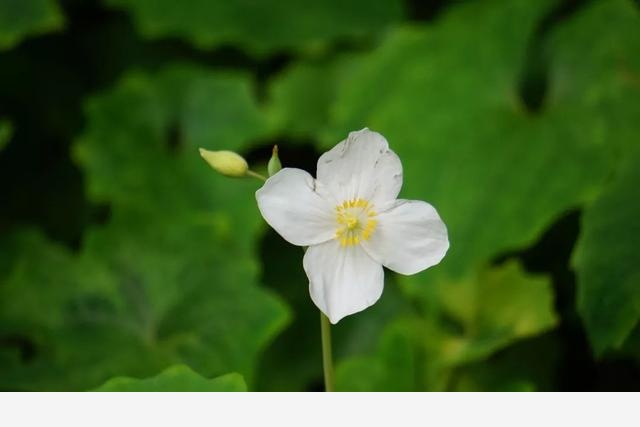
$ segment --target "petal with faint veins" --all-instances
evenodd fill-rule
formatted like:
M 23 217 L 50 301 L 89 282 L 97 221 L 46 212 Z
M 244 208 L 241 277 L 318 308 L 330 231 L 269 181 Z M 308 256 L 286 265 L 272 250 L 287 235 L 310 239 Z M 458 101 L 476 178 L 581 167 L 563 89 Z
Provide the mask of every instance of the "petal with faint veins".
M 335 237 L 336 228 L 334 206 L 311 175 L 302 170 L 293 168 L 284 168 L 266 181 L 264 185 L 256 193 L 257 204 L 262 215 L 269 225 L 275 229 L 283 238 L 294 245 L 303 246 L 313 245 L 325 242 Z
M 359 131 L 350 133 L 347 139 L 339 143 L 332 149 L 321 156 L 317 165 L 317 177 L 340 202 L 362 198 L 377 206 L 396 199 L 402 185 L 402 166 L 399 158 L 394 152 L 390 150 L 386 139 L 380 134 L 366 128 Z
M 384 275 L 382 266 L 368 255 L 359 245 L 343 247 L 335 239 L 320 245 L 309 247 L 304 257 L 303 265 L 310 282 L 310 290 L 311 298 L 321 311 L 335 324 L 345 316 L 359 312 L 374 304 L 381 296 L 384 284 Z
M 439 263 L 446 253 L 449 247 L 447 228 L 433 206 L 423 201 L 405 200 L 397 200 L 386 209 L 377 215 L 377 225 L 369 240 L 362 242 L 363 247 L 371 257 L 393 271 L 407 275 L 414 274 Z

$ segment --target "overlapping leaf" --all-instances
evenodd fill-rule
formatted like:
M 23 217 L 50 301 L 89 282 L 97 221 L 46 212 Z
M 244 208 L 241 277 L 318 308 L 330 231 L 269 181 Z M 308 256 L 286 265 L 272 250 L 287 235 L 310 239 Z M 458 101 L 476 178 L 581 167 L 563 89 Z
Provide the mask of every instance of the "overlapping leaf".
M 558 30 L 552 41 L 554 60 L 552 70 L 555 83 L 552 101 L 565 104 L 566 117 L 585 138 L 595 139 L 611 147 L 622 170 L 615 172 L 616 180 L 604 189 L 602 194 L 594 204 L 586 209 L 579 243 L 573 261 L 578 274 L 578 304 L 592 345 L 597 353 L 601 354 L 607 349 L 620 347 L 640 318 L 640 275 L 636 269 L 639 261 L 636 248 L 640 233 L 633 219 L 638 214 L 637 193 L 640 177 L 637 173 L 639 159 L 637 154 L 640 111 L 640 14 L 631 1 L 595 2 Z
M 440 390 L 447 388 L 452 370 L 456 367 L 483 359 L 500 349 L 504 348 L 518 340 L 533 336 L 554 327 L 557 321 L 553 306 L 553 293 L 548 278 L 526 275 L 517 263 L 508 263 L 503 266 L 482 272 L 478 276 L 462 282 L 439 283 L 434 292 L 438 294 L 437 298 L 444 306 L 439 313 L 429 313 L 424 317 L 402 320 L 385 333 L 376 356 L 347 360 L 338 371 L 338 379 L 345 389 L 376 390 L 398 389 L 405 390 L 417 390 L 421 389 Z M 404 358 L 406 362 L 398 363 L 392 358 Z
M 257 267 L 253 244 L 261 222 L 254 199 L 255 184 L 216 176 L 198 156 L 197 147 L 237 149 L 263 131 L 262 117 L 251 99 L 248 79 L 216 74 L 190 67 L 173 67 L 155 76 L 132 74 L 111 91 L 93 99 L 88 107 L 88 126 L 76 147 L 76 157 L 87 173 L 90 196 L 96 201 L 110 203 L 112 211 L 108 224 L 90 230 L 77 257 L 40 239 L 18 250 L 29 260 L 18 261 L 3 291 L 2 301 L 21 301 L 2 310 L 7 317 L 5 324 L 19 325 L 14 336 L 41 336 L 35 360 L 11 365 L 9 383 L 32 389 L 93 387 L 113 375 L 149 376 L 171 363 L 186 363 L 208 377 L 235 370 L 251 380 L 257 354 L 283 326 L 289 314 L 281 301 L 256 285 Z M 47 302 L 46 293 L 38 294 L 42 287 L 52 290 L 56 298 Z M 28 275 L 39 274 L 35 277 L 20 275 L 22 262 Z M 37 311 L 39 304 L 47 305 L 47 310 Z M 38 257 L 39 250 L 51 258 Z
M 296 138 L 312 138 L 326 125 L 329 120 L 331 108 L 335 99 L 340 93 L 340 83 L 344 81 L 348 74 L 358 63 L 356 55 L 345 55 L 330 61 L 316 62 L 296 62 L 278 75 L 269 84 L 269 112 L 276 132 Z
M 456 368 L 449 380 L 449 389 L 457 391 L 544 391 L 557 390 L 559 386 L 558 379 L 563 377 L 557 375 L 558 370 L 561 369 L 561 359 L 564 349 L 560 333 L 547 333 L 540 336 L 523 340 L 497 353 L 486 359 Z
M 546 44 L 550 69 L 548 96 L 540 114 L 527 113 L 518 100 L 517 90 L 522 64 L 535 25 L 549 7 L 548 3 L 489 1 L 460 6 L 441 19 L 433 28 L 407 28 L 400 30 L 330 87 L 337 92 L 337 101 L 323 109 L 330 124 L 324 138 L 327 147 L 344 137 L 348 131 L 368 126 L 386 135 L 406 166 L 404 196 L 429 200 L 438 208 L 449 228 L 452 247 L 444 262 L 433 272 L 444 282 L 473 274 L 474 270 L 501 252 L 523 246 L 535 239 L 546 226 L 565 210 L 594 199 L 606 177 L 637 139 L 637 124 L 640 117 L 639 86 L 640 18 L 631 1 L 595 2 L 583 8 L 568 23 L 560 26 Z M 438 310 L 443 302 L 426 289 L 430 272 L 403 281 L 411 292 L 418 292 L 431 310 Z M 598 317 L 617 318 L 606 310 L 597 312 Z M 593 318 L 586 326 L 600 329 Z M 274 96 L 276 111 L 283 102 Z M 278 82 L 276 87 L 286 87 L 286 83 Z
M 526 49 L 536 23 L 548 9 L 548 2 L 498 1 L 472 2 L 453 10 L 432 28 L 406 28 L 398 31 L 376 51 L 364 59 L 358 71 L 352 72 L 334 106 L 331 126 L 325 137 L 327 144 L 335 143 L 351 130 L 367 126 L 384 134 L 404 162 L 404 197 L 427 200 L 437 207 L 449 229 L 451 248 L 438 271 L 449 277 L 462 278 L 500 252 L 523 246 L 533 241 L 545 227 L 563 211 L 592 197 L 605 175 L 608 165 L 601 142 L 581 138 L 572 125 L 563 125 L 563 111 L 550 109 L 539 116 L 528 113 L 518 99 L 518 83 Z M 425 282 L 425 274 L 409 280 L 415 284 Z
M 336 388 L 340 391 L 415 391 L 421 389 L 420 384 L 418 362 L 418 352 L 415 346 L 415 322 L 403 319 L 390 324 L 385 329 L 377 349 L 365 356 L 353 356 L 342 361 L 338 366 L 336 372 Z
M 204 0 L 190 1 L 188 5 L 168 0 L 105 0 L 106 4 L 130 11 L 139 29 L 145 36 L 153 38 L 166 37 L 181 37 L 202 48 L 211 48 L 223 45 L 237 46 L 261 55 L 272 51 L 322 49 L 332 42 L 344 39 L 358 39 L 382 32 L 390 24 L 399 20 L 403 13 L 402 3 L 397 0 L 385 0 L 373 2 L 362 0 L 333 0 L 317 2 L 301 2 L 293 0 L 236 1 L 214 0 Z
M 638 144 L 638 121 L 640 117 L 640 105 L 637 101 L 640 93 L 640 13 L 633 1 L 626 0 L 591 2 L 555 30 L 548 43 L 550 83 L 548 101 L 549 107 L 562 112 L 563 126 L 575 129 L 576 138 L 589 139 L 595 143 L 609 146 L 617 157 L 625 156 L 628 149 Z
M 247 391 L 246 385 L 241 375 L 234 373 L 228 374 L 211 379 L 207 379 L 201 376 L 185 365 L 175 365 L 165 370 L 153 378 L 137 379 L 125 377 L 119 377 L 111 379 L 93 391 L 106 392 L 236 392 Z
M 640 254 L 637 249 L 640 238 L 640 226 L 636 220 L 640 214 L 640 201 L 637 196 L 640 179 L 640 150 L 636 149 L 624 163 L 616 179 L 603 192 L 596 202 L 585 212 L 582 224 L 582 233 L 575 252 L 573 262 L 577 272 L 579 284 L 578 307 L 587 327 L 590 339 L 596 351 L 601 354 L 609 348 L 620 348 L 640 319 Z
M 63 26 L 64 20 L 59 7 L 55 0 L 0 0 L 0 50 L 9 49 L 18 43 L 24 38 L 30 35 L 38 34 L 59 29 Z

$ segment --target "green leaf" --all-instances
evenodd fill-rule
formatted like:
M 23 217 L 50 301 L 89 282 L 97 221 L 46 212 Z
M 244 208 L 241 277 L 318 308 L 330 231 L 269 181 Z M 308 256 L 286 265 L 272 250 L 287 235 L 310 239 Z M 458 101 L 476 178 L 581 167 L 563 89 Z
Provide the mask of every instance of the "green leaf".
M 548 277 L 530 275 L 524 272 L 517 262 L 511 261 L 499 267 L 481 270 L 473 277 L 459 281 L 440 281 L 433 284 L 429 301 L 433 309 L 423 319 L 419 338 L 425 354 L 424 365 L 425 385 L 431 389 L 444 389 L 448 383 L 453 368 L 482 360 L 521 339 L 531 337 L 551 329 L 558 323 L 553 306 L 553 291 Z
M 0 150 L 2 150 L 6 144 L 10 141 L 13 133 L 13 128 L 11 122 L 5 119 L 0 119 Z
M 239 151 L 247 148 L 247 142 L 263 136 L 268 126 L 252 96 L 253 85 L 245 75 L 216 74 L 191 66 L 181 65 L 168 68 L 153 78 L 132 72 L 108 95 L 91 99 L 87 106 L 87 113 L 91 118 L 87 131 L 74 148 L 75 156 L 84 167 L 90 170 L 89 193 L 96 202 L 107 201 L 131 209 L 149 211 L 161 206 L 154 214 L 172 217 L 176 214 L 194 216 L 203 215 L 214 218 L 210 211 L 229 205 L 228 197 L 247 201 L 252 198 L 243 196 L 256 187 L 255 183 L 215 176 L 198 155 L 198 148 Z M 251 211 L 238 218 L 238 222 L 248 221 L 237 237 L 251 237 L 261 220 L 255 209 L 246 207 Z M 166 191 L 174 188 L 180 191 Z
M 566 121 L 573 124 L 576 134 L 591 138 L 609 146 L 617 157 L 616 166 L 622 162 L 624 170 L 616 171 L 617 178 L 585 212 L 581 234 L 572 262 L 578 274 L 578 308 L 585 322 L 590 342 L 598 355 L 609 349 L 620 347 L 640 317 L 640 295 L 636 290 L 639 279 L 634 271 L 638 259 L 632 246 L 640 234 L 634 227 L 633 215 L 638 212 L 634 203 L 638 176 L 632 168 L 637 166 L 637 156 L 627 159 L 638 144 L 638 121 L 640 114 L 640 54 L 640 14 L 632 1 L 616 0 L 607 2 L 594 2 L 579 12 L 570 22 L 559 28 L 550 43 L 552 54 L 551 74 L 554 83 L 549 99 L 564 111 Z
M 343 362 L 337 370 L 338 382 L 344 389 L 363 390 L 420 389 L 441 390 L 446 388 L 454 368 L 484 359 L 498 351 L 522 339 L 537 335 L 554 327 L 558 321 L 553 308 L 553 293 L 549 280 L 544 277 L 527 275 L 517 263 L 512 261 L 502 266 L 480 272 L 475 278 L 459 282 L 439 283 L 434 287 L 434 306 L 440 307 L 439 312 L 431 312 L 426 316 L 403 320 L 393 328 L 396 332 L 386 331 L 380 347 L 373 357 L 355 358 Z M 409 381 L 418 372 L 422 372 L 423 378 L 418 385 Z M 404 358 L 405 362 L 392 361 L 394 357 Z M 409 364 L 416 353 L 422 356 Z M 399 334 L 405 334 L 401 344 Z
M 238 371 L 251 385 L 258 355 L 289 321 L 289 311 L 279 298 L 257 284 L 258 268 L 255 245 L 256 235 L 264 227 L 253 196 L 259 183 L 222 177 L 212 172 L 198 154 L 197 146 L 215 149 L 243 149 L 251 138 L 259 137 L 266 128 L 258 108 L 250 95 L 251 85 L 246 76 L 221 74 L 187 66 L 175 66 L 153 75 L 134 73 L 125 77 L 115 88 L 90 100 L 86 129 L 74 148 L 75 157 L 85 172 L 89 196 L 96 202 L 110 204 L 111 214 L 107 224 L 87 230 L 80 253 L 73 254 L 38 237 L 8 251 L 19 255 L 5 284 L 0 289 L 4 325 L 12 325 L 5 333 L 33 340 L 36 351 L 27 364 L 14 355 L 12 364 L 0 367 L 0 387 L 15 389 L 88 389 L 115 375 L 147 377 L 171 364 L 184 363 L 208 377 Z
M 456 391 L 547 391 L 557 390 L 561 386 L 555 382 L 558 378 L 557 371 L 562 368 L 561 363 L 563 356 L 563 341 L 560 333 L 549 333 L 520 341 L 484 360 L 458 367 L 451 376 L 448 389 Z
M 398 0 L 385 0 L 373 2 L 362 0 L 327 0 L 320 2 L 301 2 L 294 0 L 272 0 L 248 2 L 231 2 L 223 0 L 204 0 L 190 1 L 187 7 L 170 0 L 103 0 L 110 6 L 127 10 L 132 14 L 135 23 L 144 36 L 151 38 L 170 37 L 181 37 L 201 48 L 211 48 L 227 45 L 238 46 L 256 54 L 263 55 L 273 51 L 288 50 L 317 50 L 326 48 L 329 43 L 343 39 L 360 39 L 383 31 L 386 27 L 400 19 L 403 14 L 402 3 Z
M 165 370 L 153 378 L 139 379 L 124 377 L 117 377 L 111 379 L 93 391 L 104 392 L 239 392 L 248 391 L 242 376 L 236 373 L 231 373 L 211 379 L 207 379 L 201 376 L 185 365 L 175 365 Z
M 316 136 L 319 130 L 325 126 L 329 120 L 329 109 L 341 89 L 340 84 L 349 73 L 353 65 L 357 64 L 357 57 L 344 55 L 329 61 L 317 62 L 297 62 L 275 76 L 269 83 L 269 112 L 276 132 L 295 138 L 311 138 Z
M 61 29 L 64 23 L 64 19 L 60 9 L 56 1 L 52 0 L 0 0 L 0 51 L 11 48 L 17 44 L 23 39 L 30 35 L 35 35 L 55 30 Z
M 341 391 L 417 391 L 416 377 L 418 372 L 415 347 L 412 338 L 413 324 L 409 321 L 400 320 L 389 324 L 385 329 L 377 349 L 373 355 L 361 356 L 356 356 L 346 359 L 337 366 L 336 375 L 336 390 Z
M 305 135 L 317 133 L 327 149 L 346 137 L 348 132 L 367 126 L 384 134 L 403 161 L 405 178 L 402 197 L 428 200 L 438 209 L 449 229 L 452 247 L 441 265 L 432 271 L 448 277 L 463 277 L 499 254 L 526 246 L 536 240 L 542 231 L 565 211 L 595 199 L 618 156 L 637 140 L 640 111 L 640 55 L 640 19 L 631 1 L 594 2 L 578 11 L 578 15 L 554 32 L 545 45 L 549 63 L 548 95 L 541 113 L 528 113 L 517 95 L 525 58 L 536 27 L 553 2 L 488 0 L 468 3 L 451 9 L 431 27 L 405 27 L 391 33 L 378 49 L 346 62 L 293 65 L 270 83 L 271 111 L 280 127 Z M 420 294 L 428 273 L 406 280 L 407 287 Z M 297 112 L 312 112 L 312 120 Z
M 404 174 L 403 198 L 428 200 L 437 208 L 449 230 L 451 249 L 437 269 L 404 280 L 416 292 L 421 293 L 427 278 L 437 272 L 454 280 L 470 274 L 493 257 L 506 251 L 524 247 L 534 241 L 549 224 L 566 210 L 594 197 L 610 165 L 603 141 L 582 137 L 573 126 L 564 126 L 564 110 L 551 108 L 538 115 L 528 114 L 517 98 L 518 84 L 526 50 L 536 24 L 548 9 L 549 2 L 491 0 L 467 3 L 451 10 L 432 27 L 405 27 L 392 34 L 377 50 L 366 56 L 340 85 L 342 89 L 332 108 L 331 124 L 323 136 L 326 146 L 332 145 L 345 137 L 349 131 L 367 126 L 384 134 L 403 162 Z
M 447 316 L 456 322 L 462 333 L 449 336 L 445 346 L 434 346 L 434 350 L 443 351 L 442 355 L 449 363 L 456 364 L 481 359 L 519 338 L 532 336 L 552 328 L 558 322 L 553 307 L 553 291 L 549 279 L 543 276 L 527 275 L 516 261 L 511 261 L 498 268 L 481 271 L 474 279 L 457 282 L 438 283 L 435 290 Z
M 567 22 L 557 27 L 548 44 L 550 60 L 550 80 L 548 102 L 552 107 L 563 110 L 564 126 L 573 127 L 575 134 L 583 138 L 589 138 L 611 147 L 616 155 L 624 156 L 627 148 L 638 144 L 638 120 L 640 113 L 640 105 L 637 101 L 640 94 L 640 12 L 632 0 L 610 0 L 590 3 L 581 9 Z
M 628 158 L 614 180 L 585 212 L 582 221 L 582 232 L 578 241 L 572 261 L 578 277 L 578 309 L 585 323 L 589 338 L 596 352 L 601 355 L 607 349 L 620 348 L 640 319 L 640 257 L 637 244 L 640 240 L 640 226 L 637 219 L 640 214 L 640 202 L 637 196 L 640 179 L 640 150 L 636 149 Z

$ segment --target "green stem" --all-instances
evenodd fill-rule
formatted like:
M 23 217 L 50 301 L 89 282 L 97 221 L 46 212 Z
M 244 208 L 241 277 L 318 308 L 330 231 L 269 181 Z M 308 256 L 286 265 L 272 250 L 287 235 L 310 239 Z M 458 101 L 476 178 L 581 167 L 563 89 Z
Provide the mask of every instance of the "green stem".
M 266 177 L 256 172 L 249 170 L 247 170 L 246 173 L 247 176 L 250 176 L 258 179 L 264 181 L 268 180 L 267 179 Z
M 328 318 L 320 311 L 321 330 L 322 350 L 325 390 L 327 392 L 334 392 L 334 376 L 332 356 L 330 323 Z

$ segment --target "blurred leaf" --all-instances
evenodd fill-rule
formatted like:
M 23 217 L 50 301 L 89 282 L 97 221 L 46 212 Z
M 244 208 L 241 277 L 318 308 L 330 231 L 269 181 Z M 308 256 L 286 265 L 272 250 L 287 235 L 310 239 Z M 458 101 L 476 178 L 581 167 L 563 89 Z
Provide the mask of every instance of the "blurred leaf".
M 384 345 L 384 340 L 374 357 L 356 358 L 348 360 L 338 368 L 340 383 L 346 389 L 368 390 L 409 389 L 417 386 L 406 381 L 413 376 L 405 371 L 411 364 L 405 362 L 402 368 L 385 360 L 393 357 L 412 358 L 411 353 L 423 355 L 415 363 L 417 367 L 409 369 L 424 374 L 423 383 L 417 385 L 418 389 L 441 390 L 446 389 L 453 368 L 483 359 L 515 342 L 520 339 L 532 336 L 553 328 L 557 322 L 553 307 L 553 293 L 548 278 L 527 275 L 516 262 L 508 262 L 503 266 L 480 272 L 475 279 L 438 285 L 436 291 L 440 302 L 444 305 L 442 314 L 430 313 L 423 317 L 401 322 L 401 326 L 393 326 L 399 333 L 409 334 L 413 347 L 413 351 L 405 344 Z M 388 341 L 392 332 L 386 331 L 385 336 Z
M 501 370 L 492 370 L 490 366 L 486 363 L 480 363 L 472 369 L 466 370 L 460 375 L 454 387 L 454 391 L 468 392 L 479 391 L 518 392 L 531 392 L 536 391 L 535 385 L 525 378 L 518 378 L 517 371 L 515 378 L 509 377 Z
M 241 375 L 234 373 L 228 374 L 211 379 L 207 379 L 201 376 L 185 365 L 174 365 L 154 377 L 145 379 L 137 379 L 125 377 L 117 377 L 111 379 L 93 391 L 100 392 L 240 392 L 247 391 L 247 387 Z
M 21 40 L 30 35 L 35 35 L 62 28 L 64 21 L 60 8 L 55 0 L 0 0 L 0 51 L 11 48 L 20 42 Z
M 220 214 L 230 218 L 239 214 L 238 222 L 243 224 L 237 237 L 251 240 L 261 221 L 254 203 L 246 205 L 245 211 L 230 215 L 226 208 L 233 205 L 228 198 L 249 202 L 253 195 L 246 195 L 258 187 L 257 183 L 216 177 L 198 155 L 198 147 L 239 151 L 247 147 L 247 142 L 264 135 L 267 125 L 252 95 L 252 85 L 244 75 L 216 74 L 192 66 L 173 66 L 151 79 L 145 75 L 130 73 L 111 94 L 93 99 L 88 103 L 87 113 L 91 118 L 87 131 L 75 147 L 75 156 L 84 167 L 90 170 L 89 193 L 96 202 L 106 201 L 127 209 L 141 210 L 172 218 L 176 215 L 187 215 L 209 221 L 221 221 Z M 212 209 L 224 211 L 210 216 Z M 218 223 L 218 227 L 227 227 L 231 225 Z
M 262 279 L 265 284 L 279 293 L 291 308 L 292 320 L 285 330 L 273 342 L 261 357 L 257 373 L 256 383 L 258 391 L 308 391 L 314 380 L 322 379 L 322 365 L 320 341 L 320 327 L 318 311 L 309 296 L 308 281 L 302 266 L 303 251 L 285 241 L 271 229 L 262 240 L 261 251 L 263 264 Z
M 231 371 L 239 372 L 251 383 L 257 355 L 288 322 L 288 310 L 277 297 L 256 285 L 258 270 L 254 239 L 263 225 L 255 203 L 254 192 L 259 183 L 230 179 L 214 174 L 198 154 L 197 147 L 241 149 L 246 142 L 264 131 L 261 116 L 249 93 L 250 85 L 244 76 L 223 75 L 185 66 L 173 67 L 153 76 L 132 73 L 111 91 L 90 100 L 87 127 L 74 149 L 76 157 L 86 172 L 89 194 L 96 202 L 111 203 L 110 222 L 87 232 L 80 254 L 76 256 L 46 242 L 26 245 L 17 252 L 26 258 L 15 262 L 29 271 L 26 277 L 15 270 L 3 290 L 12 296 L 2 295 L 1 301 L 17 301 L 1 311 L 9 317 L 5 323 L 21 326 L 12 334 L 43 337 L 33 361 L 6 367 L 12 371 L 6 387 L 30 389 L 88 389 L 115 375 L 148 376 L 173 363 L 185 363 L 208 377 Z M 47 302 L 43 286 L 54 294 Z M 50 253 L 50 259 L 38 256 L 38 252 Z M 46 310 L 38 311 L 40 304 L 48 305 Z
M 386 327 L 380 341 L 378 348 L 372 355 L 351 357 L 338 364 L 336 372 L 336 390 L 341 391 L 418 391 L 416 380 L 418 371 L 417 367 L 415 349 L 412 338 L 412 322 L 400 320 L 390 324 Z
M 578 308 L 584 320 L 590 341 L 598 355 L 611 348 L 620 348 L 640 319 L 640 256 L 638 250 L 640 239 L 640 226 L 637 220 L 640 214 L 640 201 L 637 196 L 640 183 L 640 150 L 636 149 L 634 153 L 626 160 L 617 177 L 603 192 L 599 198 L 585 212 L 582 222 L 582 232 L 573 255 L 573 264 L 576 270 L 578 279 Z
M 598 200 L 586 210 L 583 220 L 582 231 L 573 260 L 578 276 L 578 308 L 585 322 L 591 344 L 599 355 L 609 348 L 619 348 L 640 317 L 640 294 L 637 290 L 639 280 L 638 272 L 634 270 L 638 259 L 632 247 L 640 238 L 640 232 L 634 226 L 635 193 L 639 178 L 636 172 L 638 157 L 628 160 L 629 152 L 638 146 L 640 108 L 640 15 L 635 4 L 626 0 L 616 0 L 607 2 L 593 2 L 560 28 L 551 40 L 552 64 L 551 70 L 553 82 L 550 101 L 563 109 L 566 121 L 574 126 L 581 137 L 596 139 L 610 146 L 626 169 L 617 171 L 617 180 L 606 188 Z
M 549 42 L 548 50 L 550 54 L 550 83 L 548 102 L 551 108 L 562 110 L 564 126 L 574 128 L 576 137 L 588 138 L 611 147 L 618 156 L 624 156 L 628 146 L 637 145 L 640 114 L 640 28 L 640 11 L 632 0 L 591 1 L 568 21 L 557 27 Z
M 552 328 L 558 322 L 553 307 L 553 291 L 549 279 L 543 276 L 534 276 L 526 274 L 517 262 L 511 261 L 499 267 L 481 271 L 473 280 L 445 283 L 439 283 L 435 286 L 446 315 L 457 324 L 463 333 L 451 335 L 443 342 L 433 348 L 435 351 L 442 352 L 442 356 L 446 361 L 455 364 L 481 359 L 519 338 L 531 336 Z M 431 341 L 427 339 L 427 346 L 431 345 Z
M 104 0 L 108 5 L 130 11 L 139 30 L 148 38 L 173 37 L 183 37 L 198 47 L 207 49 L 222 46 L 238 46 L 255 54 L 263 55 L 273 51 L 323 49 L 331 42 L 344 39 L 360 39 L 383 31 L 386 27 L 400 19 L 404 13 L 400 0 L 384 0 L 373 2 L 362 0 L 327 0 L 319 2 L 302 2 L 294 0 L 230 1 L 220 0 L 204 0 L 190 1 L 187 6 L 170 0 Z
M 0 119 L 0 149 L 1 151 L 4 147 L 10 140 L 13 134 L 13 128 L 11 122 L 5 119 Z
M 559 386 L 552 381 L 556 378 L 563 346 L 558 333 L 547 333 L 538 336 L 520 341 L 484 360 L 458 367 L 451 378 L 449 389 L 457 391 L 544 391 L 557 390 Z
M 38 233 L 31 230 L 2 237 L 2 252 L 11 254 L 11 268 L 0 284 L 0 333 L 3 343 L 0 354 L 0 389 L 23 390 L 53 389 L 57 390 L 82 389 L 96 385 L 111 376 L 130 371 L 133 365 L 146 366 L 152 372 L 162 367 L 148 357 L 148 347 L 140 340 L 125 319 L 118 319 L 114 313 L 118 309 L 116 295 L 118 290 L 111 275 L 99 261 L 86 258 L 76 259 L 65 247 L 49 242 Z
M 448 227 L 452 247 L 438 268 L 403 280 L 414 292 L 421 293 L 427 278 L 437 273 L 455 279 L 465 277 L 493 257 L 506 251 L 525 246 L 535 240 L 548 224 L 569 208 L 593 197 L 604 177 L 609 164 L 602 141 L 593 141 L 574 132 L 574 128 L 563 124 L 563 111 L 548 110 L 539 116 L 528 113 L 517 97 L 518 83 L 527 46 L 535 26 L 551 2 L 489 0 L 468 3 L 452 9 L 432 27 L 406 27 L 395 32 L 373 53 L 364 57 L 360 65 L 341 85 L 342 89 L 332 109 L 332 123 L 323 138 L 328 146 L 345 137 L 349 131 L 367 126 L 385 135 L 402 160 L 404 168 L 403 197 L 426 200 L 437 208 Z
M 276 131 L 295 138 L 306 138 L 315 137 L 319 129 L 323 128 L 329 120 L 329 109 L 340 90 L 340 83 L 350 71 L 353 64 L 357 63 L 357 57 L 353 55 L 343 55 L 330 61 L 320 62 L 296 62 L 272 79 L 269 84 L 269 112 L 272 117 Z

